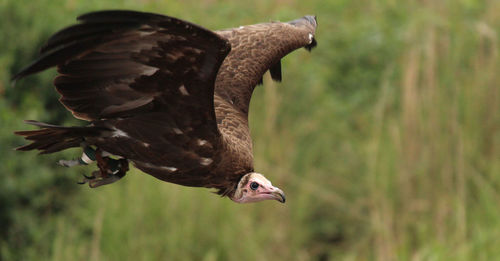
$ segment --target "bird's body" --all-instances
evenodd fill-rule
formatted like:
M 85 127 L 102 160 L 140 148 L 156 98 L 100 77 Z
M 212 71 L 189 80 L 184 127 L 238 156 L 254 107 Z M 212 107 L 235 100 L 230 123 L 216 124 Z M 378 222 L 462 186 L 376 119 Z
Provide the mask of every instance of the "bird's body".
M 16 79 L 57 65 L 59 74 L 54 83 L 61 96 L 60 102 L 77 118 L 89 121 L 90 125 L 83 127 L 61 127 L 30 121 L 43 129 L 16 133 L 34 142 L 19 149 L 24 150 L 37 149 L 44 153 L 50 153 L 73 147 L 95 148 L 99 171 L 87 180 L 93 186 L 108 184 L 122 177 L 128 169 L 126 162 L 130 161 L 139 169 L 161 180 L 187 186 L 214 188 L 221 194 L 241 203 L 270 199 L 284 200 L 283 194 L 262 176 L 254 172 L 252 145 L 248 124 L 249 103 L 254 87 L 262 81 L 263 74 L 269 70 L 273 79 L 281 80 L 280 58 L 300 47 L 312 48 L 315 44 L 314 35 L 317 20 L 309 16 L 286 23 L 277 22 L 253 25 L 213 32 L 193 24 L 167 16 L 129 11 L 102 11 L 79 16 L 81 23 L 64 29 L 52 36 L 42 49 L 40 58 L 17 75 Z M 261 193 L 252 198 L 249 192 Z M 123 160 L 113 159 L 108 155 L 113 155 Z M 257 188 L 249 188 L 257 182 Z

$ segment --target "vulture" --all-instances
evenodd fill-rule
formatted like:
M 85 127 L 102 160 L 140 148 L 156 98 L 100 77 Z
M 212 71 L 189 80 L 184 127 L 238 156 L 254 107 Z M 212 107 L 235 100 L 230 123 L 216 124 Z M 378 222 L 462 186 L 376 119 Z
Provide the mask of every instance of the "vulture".
M 78 23 L 63 29 L 51 36 L 41 50 L 36 60 L 13 77 L 13 81 L 55 66 L 58 73 L 54 83 L 62 104 L 74 117 L 89 122 L 86 126 L 58 126 L 31 120 L 25 121 L 39 129 L 14 132 L 32 142 L 16 149 L 23 151 L 37 149 L 43 154 L 78 147 L 83 151 L 81 158 L 70 160 L 60 160 L 59 164 L 68 167 L 96 162 L 98 169 L 80 182 L 93 188 L 115 182 L 125 176 L 131 162 L 136 168 L 161 180 L 185 186 L 212 188 L 218 194 L 239 203 L 257 202 L 270 199 L 285 203 L 285 194 L 261 174 L 254 170 L 252 144 L 248 123 L 249 104 L 254 87 L 262 83 L 263 74 L 269 70 L 272 79 L 278 81 L 282 79 L 280 59 L 292 51 L 302 47 L 310 51 L 317 44 L 314 36 L 317 25 L 316 16 L 307 16 L 288 22 L 271 22 L 213 31 L 183 20 L 159 14 L 121 10 L 110 10 L 88 13 L 77 17 Z

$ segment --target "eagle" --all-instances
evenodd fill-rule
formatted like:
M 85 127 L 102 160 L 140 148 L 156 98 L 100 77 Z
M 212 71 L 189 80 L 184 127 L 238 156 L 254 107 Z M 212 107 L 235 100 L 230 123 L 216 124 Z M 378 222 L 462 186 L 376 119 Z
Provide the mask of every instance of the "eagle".
M 87 126 L 58 126 L 31 120 L 25 122 L 40 128 L 33 130 L 14 132 L 32 142 L 16 149 L 23 151 L 38 149 L 42 155 L 76 147 L 82 148 L 82 158 L 58 161 L 62 165 L 68 167 L 96 162 L 98 169 L 89 176 L 85 176 L 81 184 L 87 183 L 93 188 L 112 183 L 124 177 L 131 163 L 142 171 L 164 181 L 185 186 L 212 188 L 218 194 L 239 203 L 257 202 L 270 199 L 285 203 L 285 194 L 261 174 L 254 170 L 252 144 L 248 123 L 249 104 L 254 88 L 262 82 L 263 74 L 269 70 L 272 80 L 282 80 L 281 58 L 300 47 L 310 51 L 317 44 L 314 36 L 317 25 L 316 17 L 310 15 L 288 22 L 269 22 L 216 31 L 212 31 L 195 24 L 172 17 L 153 13 L 122 10 L 108 10 L 88 13 L 77 17 L 78 23 L 65 28 L 52 35 L 40 50 L 39 57 L 31 64 L 12 77 L 13 81 L 55 66 L 58 73 L 53 83 L 60 96 L 59 101 L 74 117 L 88 122 Z

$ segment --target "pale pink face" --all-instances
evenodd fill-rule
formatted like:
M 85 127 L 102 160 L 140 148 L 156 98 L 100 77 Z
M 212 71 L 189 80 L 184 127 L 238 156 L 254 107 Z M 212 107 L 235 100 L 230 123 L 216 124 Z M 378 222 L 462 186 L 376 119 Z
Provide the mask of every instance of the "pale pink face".
M 268 180 L 262 175 L 258 173 L 249 173 L 244 176 L 240 182 L 236 191 L 231 199 L 238 203 L 248 203 L 261 201 L 266 200 L 276 200 L 282 203 L 286 202 L 285 201 L 285 196 L 282 190 L 278 188 L 273 186 L 269 180 Z

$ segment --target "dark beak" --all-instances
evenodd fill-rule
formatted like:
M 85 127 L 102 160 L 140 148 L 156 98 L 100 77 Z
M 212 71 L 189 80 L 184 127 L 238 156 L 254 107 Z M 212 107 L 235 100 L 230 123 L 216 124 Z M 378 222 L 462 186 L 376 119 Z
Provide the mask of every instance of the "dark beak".
M 282 202 L 280 203 L 285 203 L 286 199 L 285 195 L 283 191 L 277 188 L 275 189 L 277 190 L 271 193 L 277 201 Z

